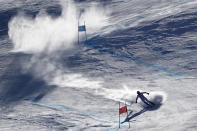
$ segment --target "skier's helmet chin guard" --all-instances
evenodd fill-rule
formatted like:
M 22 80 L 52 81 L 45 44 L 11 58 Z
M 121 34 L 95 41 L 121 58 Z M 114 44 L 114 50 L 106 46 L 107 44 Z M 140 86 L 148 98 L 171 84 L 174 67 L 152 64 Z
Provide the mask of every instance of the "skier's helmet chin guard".
M 137 94 L 140 94 L 140 91 L 137 91 Z

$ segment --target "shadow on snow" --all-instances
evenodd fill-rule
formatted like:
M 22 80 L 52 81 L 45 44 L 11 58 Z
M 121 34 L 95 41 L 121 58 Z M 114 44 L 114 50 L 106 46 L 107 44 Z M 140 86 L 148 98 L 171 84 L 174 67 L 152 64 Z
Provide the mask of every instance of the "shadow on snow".
M 128 122 L 134 118 L 138 116 L 143 114 L 144 113 L 148 111 L 153 111 L 158 110 L 161 106 L 163 104 L 160 103 L 158 104 L 156 104 L 156 105 L 152 107 L 148 107 L 142 106 L 142 109 L 138 112 L 134 114 L 132 114 L 133 112 L 132 110 L 128 115 L 128 117 L 121 123 Z

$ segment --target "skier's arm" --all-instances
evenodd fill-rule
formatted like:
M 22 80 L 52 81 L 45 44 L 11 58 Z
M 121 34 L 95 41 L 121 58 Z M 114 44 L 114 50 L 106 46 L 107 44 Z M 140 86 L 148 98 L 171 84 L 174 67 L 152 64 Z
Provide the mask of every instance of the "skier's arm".
M 142 94 L 148 94 L 149 96 L 149 93 L 147 92 L 142 92 Z
M 136 104 L 138 99 L 138 94 L 136 98 Z

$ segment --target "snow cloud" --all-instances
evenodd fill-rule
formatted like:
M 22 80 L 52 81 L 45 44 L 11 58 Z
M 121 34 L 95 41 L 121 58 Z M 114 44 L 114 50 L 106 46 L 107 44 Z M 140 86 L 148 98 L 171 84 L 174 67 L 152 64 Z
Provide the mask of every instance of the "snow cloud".
M 91 7 L 85 7 L 82 12 L 75 3 L 70 0 L 65 1 L 61 0 L 60 3 L 62 7 L 62 13 L 60 17 L 54 18 L 50 16 L 44 11 L 40 11 L 35 18 L 31 18 L 23 13 L 18 13 L 18 15 L 12 18 L 9 24 L 9 37 L 12 41 L 14 45 L 13 51 L 18 52 L 32 53 L 49 52 L 55 51 L 62 48 L 67 49 L 72 47 L 77 40 L 77 33 L 78 19 L 81 25 L 85 20 L 87 28 L 89 34 L 94 30 L 98 30 L 107 25 L 107 14 L 103 8 L 90 3 Z

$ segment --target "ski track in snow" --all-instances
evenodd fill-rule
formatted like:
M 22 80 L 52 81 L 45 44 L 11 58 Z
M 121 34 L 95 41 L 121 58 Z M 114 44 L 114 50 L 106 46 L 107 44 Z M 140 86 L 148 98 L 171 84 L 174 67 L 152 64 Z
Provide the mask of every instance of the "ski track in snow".
M 197 101 L 196 83 L 197 48 L 196 44 L 197 38 L 197 24 L 196 13 L 197 1 L 193 0 L 180 0 L 168 1 L 144 0 L 140 1 L 136 0 L 123 0 L 97 1 L 98 3 L 87 1 L 79 3 L 70 3 L 71 6 L 67 6 L 67 1 L 48 0 L 44 2 L 40 0 L 36 1 L 28 0 L 9 0 L 5 1 L 1 0 L 0 5 L 1 9 L 0 14 L 1 19 L 0 24 L 0 84 L 1 82 L 0 91 L 0 130 L 64 130 L 75 131 L 86 130 L 90 131 L 141 130 L 148 130 L 152 131 L 159 130 L 163 131 L 170 130 L 176 131 L 189 130 L 197 130 L 197 107 L 195 101 Z M 88 38 L 98 35 L 100 36 L 88 41 L 91 42 L 78 45 L 70 39 L 74 38 L 77 33 L 70 33 L 69 38 L 63 35 L 67 31 L 72 28 L 60 28 L 59 25 L 65 25 L 71 22 L 73 26 L 77 21 L 74 16 L 78 8 L 84 8 L 84 14 L 82 14 L 81 19 L 86 19 Z M 155 108 L 150 109 L 144 108 L 143 103 L 135 104 L 136 92 L 138 90 L 150 92 L 150 96 L 147 96 L 150 100 L 159 102 Z M 127 101 L 131 126 L 128 130 L 128 123 L 121 124 L 121 128 L 118 130 L 118 102 L 121 101 L 121 106 Z M 40 44 L 45 44 L 51 47 L 46 51 L 44 47 L 36 47 Z M 9 35 L 14 36 L 18 35 L 19 45 Z M 126 113 L 121 116 L 121 121 L 125 121 Z M 41 29 L 41 23 L 46 30 Z M 26 32 L 30 33 L 25 35 L 20 36 Z M 18 47 L 23 50 L 14 50 Z M 33 33 L 34 37 L 31 37 L 31 30 Z M 64 10 L 61 16 L 60 10 Z M 72 17 L 72 21 L 68 21 L 70 17 Z M 83 38 L 83 34 L 80 34 L 80 38 Z M 48 14 L 43 11 L 47 10 Z M 40 11 L 39 15 L 35 15 Z M 32 51 L 30 47 L 34 48 Z

